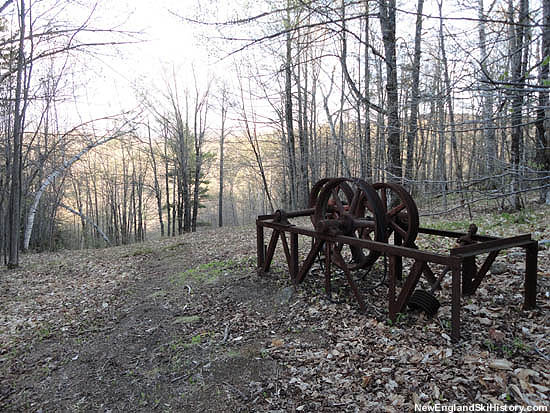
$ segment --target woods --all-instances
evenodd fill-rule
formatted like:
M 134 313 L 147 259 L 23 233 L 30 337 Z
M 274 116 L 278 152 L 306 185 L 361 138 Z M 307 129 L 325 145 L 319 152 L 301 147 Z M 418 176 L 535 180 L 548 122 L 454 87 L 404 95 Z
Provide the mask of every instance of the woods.
M 219 0 L 0 0 L 0 411 L 241 412 L 372 412 L 508 410 L 546 411 L 550 394 L 550 335 L 550 0 L 333 0 L 269 0 L 224 2 Z
M 11 1 L 1 4 L 2 53 L 1 58 L 2 129 L 0 187 L 0 246 L 5 266 L 17 267 L 21 251 L 96 247 L 124 244 L 196 231 L 200 226 L 245 225 L 257 215 L 281 208 L 305 208 L 311 184 L 324 177 L 347 176 L 404 184 L 426 210 L 434 215 L 473 205 L 519 210 L 534 201 L 550 203 L 549 95 L 550 1 L 511 0 L 470 4 L 440 1 L 401 5 L 392 0 L 321 2 L 272 1 L 246 10 L 238 4 L 203 15 L 170 7 L 170 16 L 179 26 L 196 28 L 209 42 L 208 49 L 217 64 L 209 66 L 192 63 L 161 69 L 155 81 L 130 82 L 131 102 L 110 112 L 83 117 L 81 98 L 86 87 L 88 59 L 100 58 L 105 51 L 144 47 L 141 34 L 103 19 L 101 3 L 86 6 L 60 1 Z

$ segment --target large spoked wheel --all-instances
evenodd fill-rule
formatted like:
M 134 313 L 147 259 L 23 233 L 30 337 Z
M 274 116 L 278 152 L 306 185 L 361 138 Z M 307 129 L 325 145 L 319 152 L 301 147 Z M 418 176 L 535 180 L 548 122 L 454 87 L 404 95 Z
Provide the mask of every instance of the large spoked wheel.
M 309 196 L 308 208 L 315 208 L 319 194 L 322 189 L 327 182 L 335 178 L 325 178 L 316 182 L 312 188 L 311 188 Z
M 340 217 L 349 210 L 354 194 L 353 190 L 345 178 L 324 178 L 317 182 L 310 191 L 309 204 L 309 208 L 316 208 L 319 203 L 319 199 L 321 192 L 325 190 L 325 187 L 330 186 L 327 200 L 323 210 L 320 214 L 314 213 L 311 217 L 311 221 L 316 228 L 319 221 L 327 219 L 336 219 Z
M 359 179 L 336 178 L 325 183 L 318 195 L 314 213 L 311 218 L 317 231 L 334 235 L 340 235 L 385 242 L 387 238 L 385 227 L 385 211 L 376 191 L 373 187 L 363 180 Z M 360 249 L 360 247 L 337 243 L 334 247 L 339 254 L 345 253 L 344 249 L 349 249 L 352 258 L 347 267 L 351 270 L 366 268 L 372 265 L 381 254 L 377 251 Z M 347 193 L 351 189 L 352 197 L 346 195 L 344 200 L 339 194 L 341 188 L 350 188 L 341 191 Z
M 419 230 L 419 216 L 417 206 L 409 193 L 403 186 L 393 183 L 375 183 L 373 186 L 377 192 L 384 208 L 384 217 L 387 240 L 393 232 L 395 241 L 396 235 L 401 239 L 402 245 L 409 247 L 413 247 Z

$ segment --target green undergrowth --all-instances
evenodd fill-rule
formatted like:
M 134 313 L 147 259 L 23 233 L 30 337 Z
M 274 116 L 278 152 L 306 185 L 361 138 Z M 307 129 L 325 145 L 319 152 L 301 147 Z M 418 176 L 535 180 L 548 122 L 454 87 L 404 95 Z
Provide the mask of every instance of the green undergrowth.
M 122 256 L 126 258 L 129 257 L 135 257 L 147 255 L 151 254 L 155 252 L 151 247 L 145 245 L 141 245 L 124 255 Z
M 471 222 L 467 220 L 457 220 L 453 221 L 443 220 L 430 220 L 427 226 L 435 229 L 442 230 L 453 231 L 466 232 Z
M 178 274 L 174 278 L 174 282 L 177 284 L 182 284 L 191 281 L 206 283 L 213 283 L 221 277 L 230 276 L 237 270 L 248 265 L 248 260 L 242 260 L 229 259 L 225 260 L 215 260 L 208 263 L 200 264 L 192 268 L 186 270 Z
M 530 207 L 517 211 L 504 211 L 481 213 L 475 214 L 472 218 L 452 219 L 431 218 L 423 219 L 421 225 L 435 229 L 462 232 L 467 232 L 470 224 L 475 223 L 478 227 L 478 233 L 501 236 L 507 236 L 522 233 L 533 233 L 535 239 L 540 239 L 548 236 L 548 214 L 550 210 L 547 206 L 540 205 L 536 207 Z

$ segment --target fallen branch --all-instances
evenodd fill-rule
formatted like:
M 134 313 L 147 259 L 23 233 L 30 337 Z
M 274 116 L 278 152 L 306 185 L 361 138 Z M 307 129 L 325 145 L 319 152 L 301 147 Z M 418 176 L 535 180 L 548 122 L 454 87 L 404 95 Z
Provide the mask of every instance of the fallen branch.
M 59 207 L 60 206 L 74 214 L 78 215 L 79 216 L 88 222 L 92 224 L 97 231 L 102 237 L 106 243 L 110 246 L 112 245 L 111 242 L 104 232 L 99 228 L 99 226 L 88 217 L 84 214 L 62 203 L 59 203 Z

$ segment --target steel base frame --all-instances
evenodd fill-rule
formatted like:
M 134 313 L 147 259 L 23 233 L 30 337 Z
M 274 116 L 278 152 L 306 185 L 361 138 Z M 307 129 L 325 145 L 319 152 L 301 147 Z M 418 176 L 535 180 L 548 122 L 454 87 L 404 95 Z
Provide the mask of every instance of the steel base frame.
M 303 227 L 295 226 L 289 222 L 287 218 L 310 215 L 311 209 L 287 214 L 279 212 L 273 215 L 259 216 L 256 222 L 257 246 L 257 262 L 258 274 L 268 274 L 279 238 L 282 244 L 292 282 L 296 285 L 304 280 L 320 251 L 325 248 L 325 291 L 330 294 L 331 262 L 343 270 L 352 291 L 362 311 L 366 310 L 365 300 L 352 278 L 347 264 L 334 245 L 345 244 L 385 254 L 389 259 L 389 280 L 388 309 L 389 319 L 395 322 L 398 314 L 406 309 L 407 303 L 423 274 L 432 286 L 438 281 L 428 264 L 444 264 L 452 274 L 451 289 L 451 340 L 456 343 L 460 338 L 461 316 L 461 297 L 473 294 L 486 276 L 492 264 L 500 251 L 519 247 L 525 249 L 524 310 L 530 310 L 536 308 L 538 242 L 528 234 L 505 238 L 479 235 L 472 235 L 473 244 L 450 249 L 449 254 L 445 255 L 403 246 L 346 236 L 331 236 Z M 458 239 L 467 235 L 465 233 L 425 228 L 420 228 L 419 233 Z M 313 241 L 312 246 L 304 261 L 299 264 L 299 235 L 310 237 Z M 403 275 L 402 258 L 410 258 L 414 260 L 408 275 L 404 281 L 401 290 L 397 293 L 397 286 Z M 475 257 L 485 253 L 489 253 L 481 267 L 477 267 Z M 265 244 L 265 228 L 272 230 L 269 244 Z

